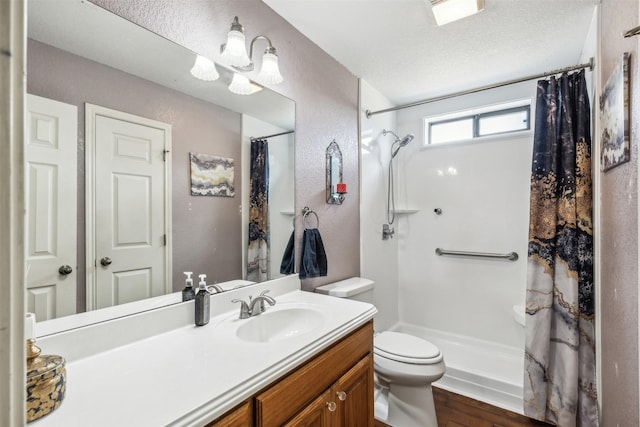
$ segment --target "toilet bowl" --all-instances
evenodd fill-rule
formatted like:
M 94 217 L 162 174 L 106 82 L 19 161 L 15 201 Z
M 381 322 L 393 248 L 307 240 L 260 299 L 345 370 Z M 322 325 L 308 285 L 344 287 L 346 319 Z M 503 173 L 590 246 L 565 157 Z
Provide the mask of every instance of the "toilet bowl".
M 391 426 L 422 427 L 437 427 L 437 422 L 431 384 L 441 378 L 446 370 L 442 354 L 436 346 L 429 342 L 418 337 L 398 332 L 386 331 L 374 336 L 374 368 L 377 389 L 375 406 L 376 410 L 376 418 Z
M 437 427 L 437 422 L 431 384 L 443 376 L 445 371 L 445 365 L 442 353 L 435 345 L 423 339 L 404 333 L 389 331 L 376 333 L 374 340 L 375 418 L 393 427 Z M 316 292 L 333 296 L 358 300 L 371 303 L 373 298 L 373 281 L 361 278 L 351 278 L 345 280 L 316 288 Z

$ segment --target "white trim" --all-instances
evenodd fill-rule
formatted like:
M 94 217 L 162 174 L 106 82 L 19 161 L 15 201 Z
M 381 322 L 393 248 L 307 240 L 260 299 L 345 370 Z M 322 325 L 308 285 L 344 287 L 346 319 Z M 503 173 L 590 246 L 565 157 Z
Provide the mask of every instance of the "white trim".
M 25 355 L 24 326 L 25 305 L 24 222 L 25 213 L 24 192 L 24 111 L 26 60 L 26 0 L 0 1 L 0 197 L 0 425 L 10 427 L 25 425 L 26 408 L 25 403 Z
M 172 216 L 172 170 L 171 166 L 172 126 L 169 124 L 96 105 L 85 103 L 85 194 L 86 252 L 86 311 L 94 310 L 96 306 L 96 295 L 95 288 L 96 284 L 95 223 L 94 201 L 95 187 L 94 173 L 95 167 L 95 122 L 98 115 L 156 128 L 164 131 L 166 156 L 165 167 L 165 219 L 164 230 L 167 240 L 165 255 L 165 293 L 173 293 L 172 282 L 172 236 L 171 232 Z

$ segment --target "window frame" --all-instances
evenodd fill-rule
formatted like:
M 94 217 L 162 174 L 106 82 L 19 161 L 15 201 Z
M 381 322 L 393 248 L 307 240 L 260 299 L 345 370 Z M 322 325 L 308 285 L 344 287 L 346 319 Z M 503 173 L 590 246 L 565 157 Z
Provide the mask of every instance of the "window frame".
M 423 120 L 425 137 L 423 143 L 423 147 L 439 146 L 467 141 L 476 141 L 501 135 L 510 134 L 514 134 L 531 131 L 531 99 L 526 100 L 503 103 L 492 106 L 477 109 L 467 110 L 457 113 L 425 117 Z M 480 135 L 480 119 L 488 117 L 512 114 L 522 111 L 526 112 L 526 128 L 515 130 L 509 130 Z M 436 125 L 468 120 L 472 119 L 472 135 L 470 138 L 432 143 L 432 126 Z

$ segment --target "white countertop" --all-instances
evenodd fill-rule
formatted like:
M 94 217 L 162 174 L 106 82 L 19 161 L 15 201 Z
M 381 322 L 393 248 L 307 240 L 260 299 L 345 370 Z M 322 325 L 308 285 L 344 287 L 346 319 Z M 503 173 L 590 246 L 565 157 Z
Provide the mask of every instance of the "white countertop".
M 69 427 L 78 426 L 200 426 L 220 416 L 280 377 L 371 319 L 377 310 L 369 304 L 286 288 L 282 295 L 275 292 L 277 304 L 267 310 L 282 310 L 288 307 L 309 305 L 327 314 L 322 325 L 312 331 L 282 340 L 263 343 L 252 343 L 236 338 L 236 329 L 248 321 L 237 319 L 240 305 L 229 302 L 232 297 L 245 299 L 247 295 L 256 295 L 263 289 L 271 289 L 269 282 L 261 284 L 223 294 L 212 299 L 212 318 L 208 325 L 196 328 L 192 322 L 154 335 L 123 341 L 106 349 L 96 343 L 97 350 L 86 353 L 71 351 L 67 364 L 67 387 L 65 400 L 56 411 L 29 425 L 34 427 L 61 426 Z M 54 349 L 65 358 L 64 345 L 74 341 L 82 346 L 95 347 L 86 340 L 108 341 L 119 334 L 130 335 L 138 324 L 142 328 L 149 319 L 135 318 L 121 324 L 103 324 L 94 330 L 90 327 L 61 334 L 66 336 L 56 342 L 55 336 L 46 338 L 41 346 L 44 354 L 52 354 L 48 349 Z M 193 316 L 191 304 L 179 304 L 166 310 L 185 310 Z M 177 318 L 190 318 L 182 313 Z

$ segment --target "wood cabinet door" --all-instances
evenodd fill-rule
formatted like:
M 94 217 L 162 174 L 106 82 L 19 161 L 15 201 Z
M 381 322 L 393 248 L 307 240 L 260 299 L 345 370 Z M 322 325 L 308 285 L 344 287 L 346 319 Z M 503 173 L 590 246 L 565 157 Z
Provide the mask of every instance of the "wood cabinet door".
M 332 397 L 331 390 L 327 390 L 316 398 L 312 403 L 307 406 L 292 419 L 284 424 L 284 427 L 331 427 L 336 414 L 335 410 L 335 406 L 333 406 L 333 411 L 331 411 L 328 405 Z
M 368 323 L 291 373 L 255 397 L 255 418 L 257 427 L 280 427 L 305 409 L 308 404 L 334 386 L 340 379 L 351 371 L 359 362 L 372 353 L 373 347 L 373 331 L 372 322 Z M 370 398 L 373 399 L 373 391 Z
M 331 397 L 338 405 L 336 425 L 342 427 L 374 427 L 373 388 L 373 357 L 370 355 L 360 361 L 337 381 L 331 389 L 332 395 Z
M 249 427 L 253 426 L 253 417 L 252 404 L 247 401 L 242 404 L 221 417 L 206 425 L 206 427 Z

